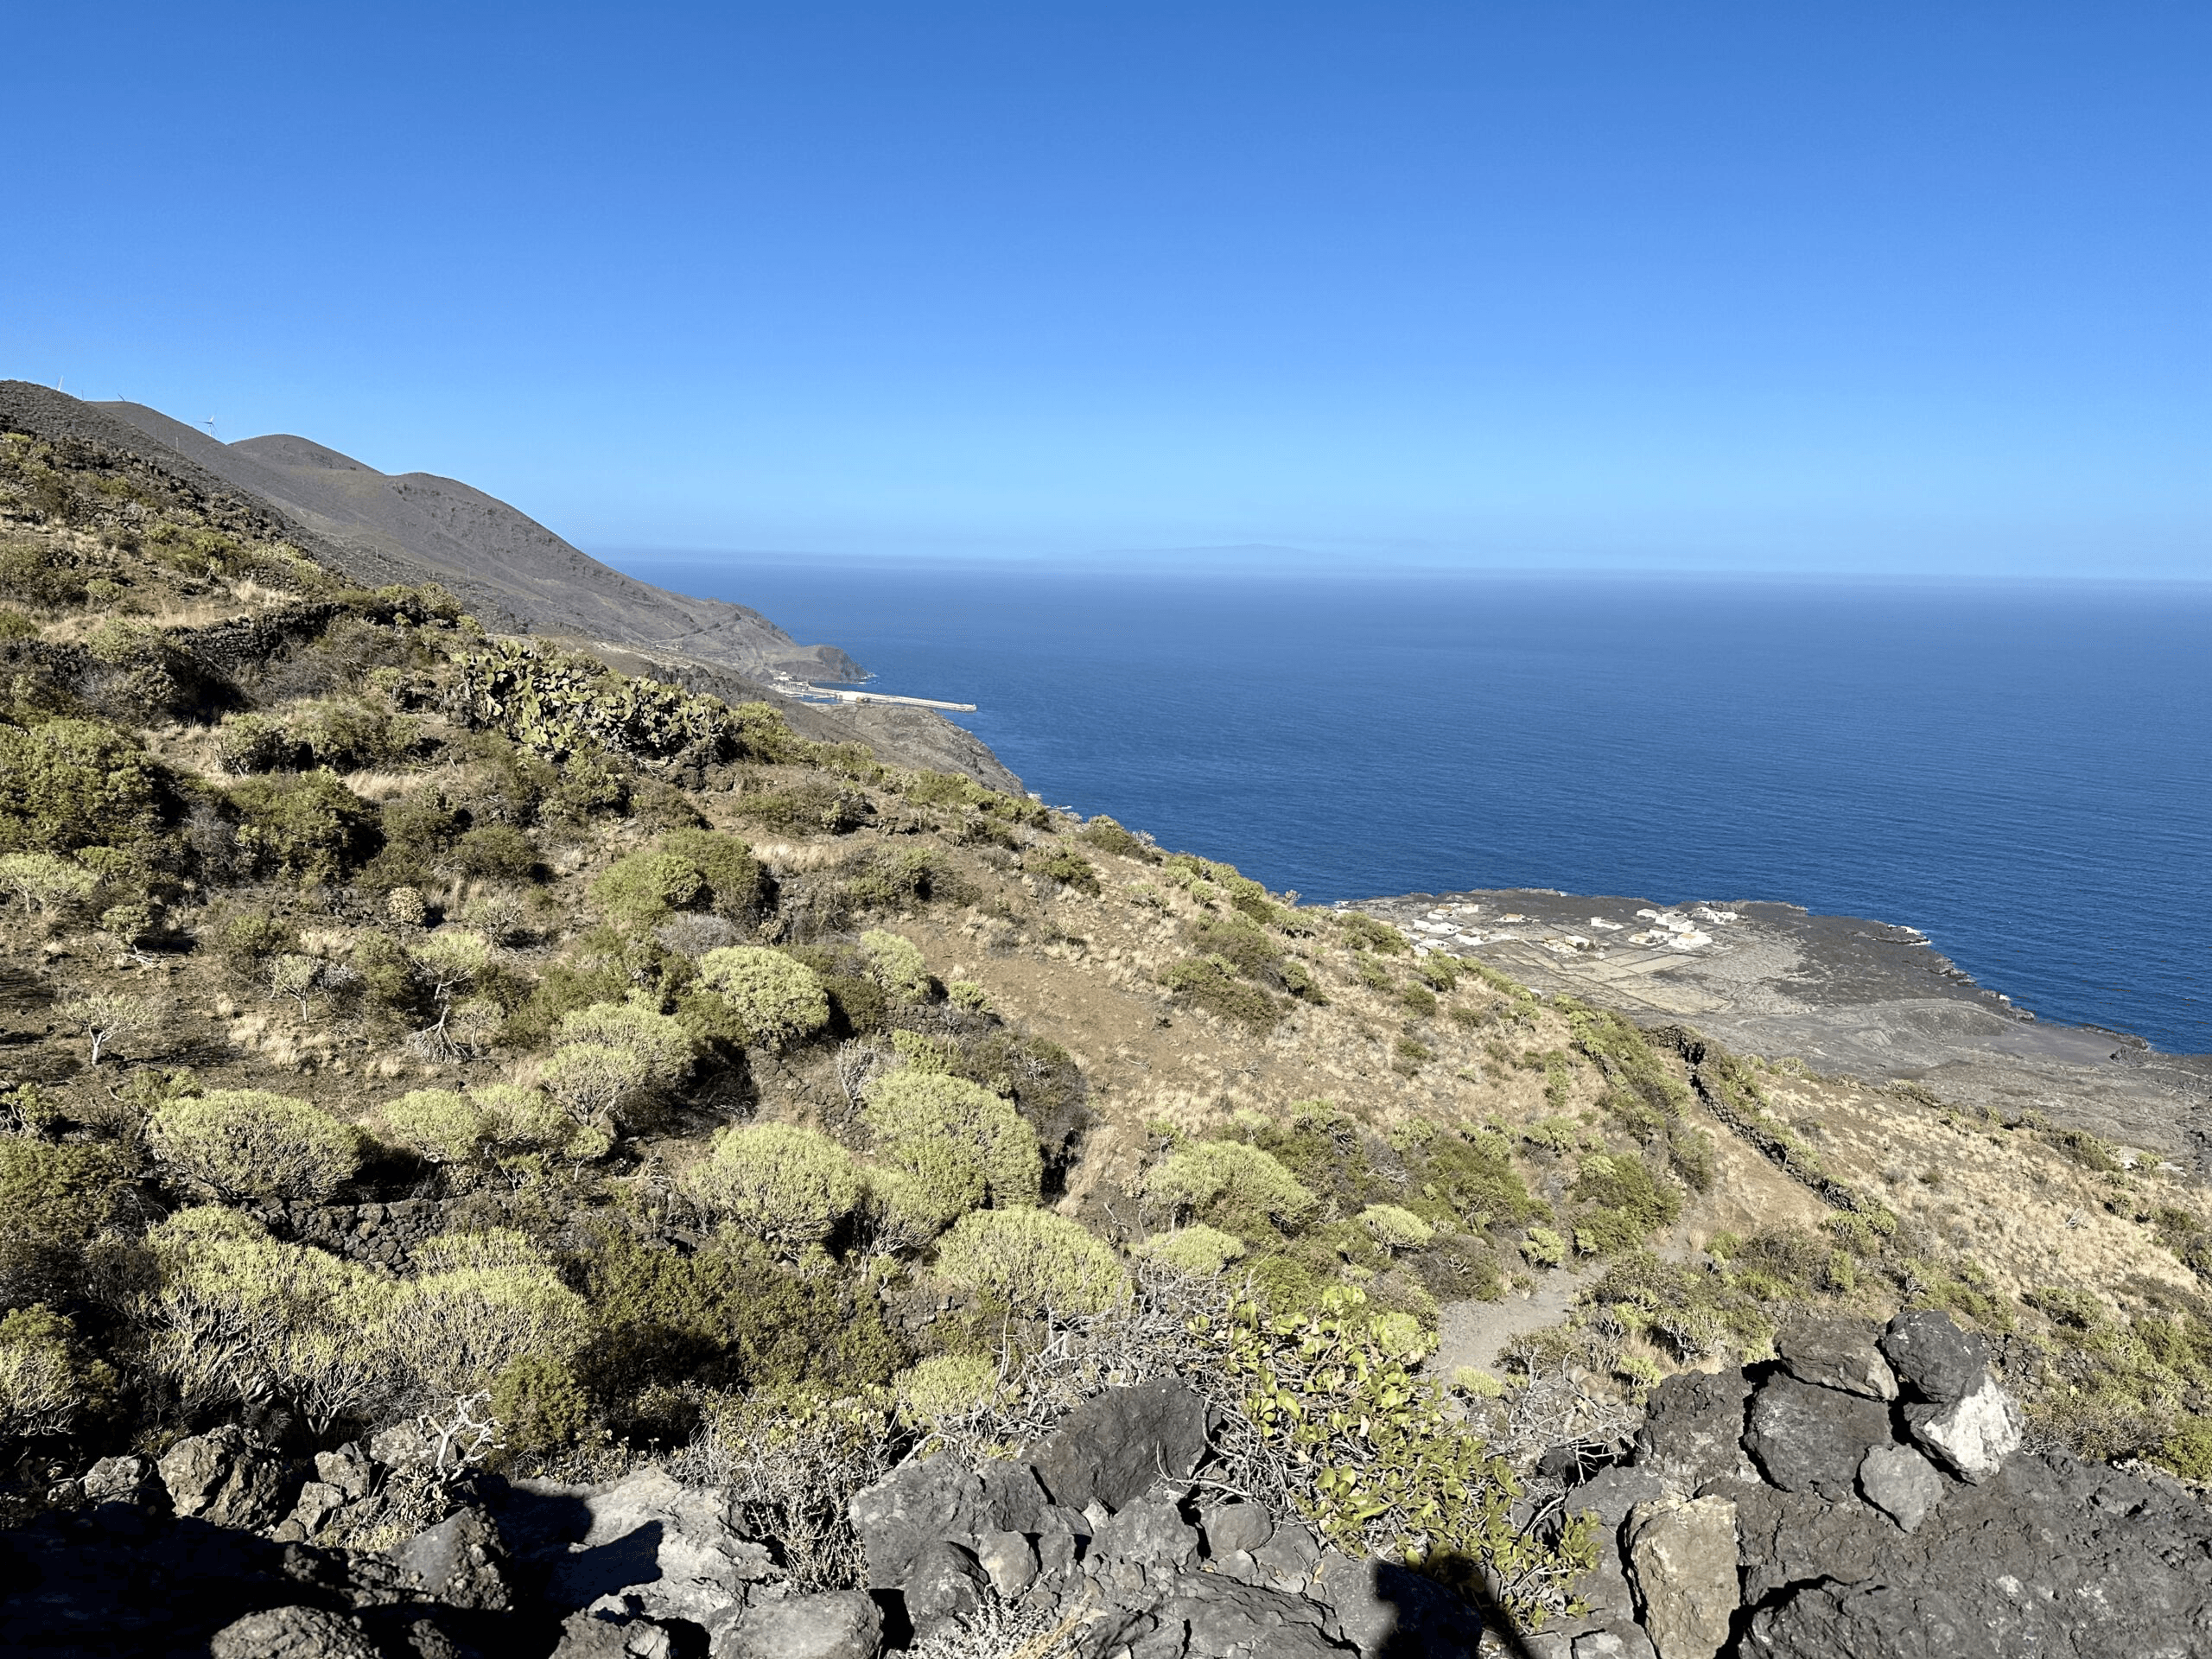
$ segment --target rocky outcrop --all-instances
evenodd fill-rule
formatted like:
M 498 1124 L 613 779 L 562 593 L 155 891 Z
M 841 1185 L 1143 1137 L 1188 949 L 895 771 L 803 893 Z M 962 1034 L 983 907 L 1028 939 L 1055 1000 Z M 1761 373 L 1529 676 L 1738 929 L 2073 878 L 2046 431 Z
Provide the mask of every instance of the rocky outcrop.
M 1747 1371 L 1676 1376 L 1655 1389 L 1643 1426 L 1623 1459 L 1569 1492 L 1568 1508 L 1598 1516 L 1602 1560 L 1582 1585 L 1589 1618 L 1521 1639 L 1535 1659 L 1590 1659 L 1598 1653 L 1705 1659 L 1928 1659 L 2034 1653 L 2058 1659 L 2114 1659 L 2212 1652 L 2212 1511 L 2176 1482 L 2149 1479 L 2056 1453 L 2022 1454 L 2018 1411 L 1990 1370 L 1986 1347 L 1940 1313 L 1909 1313 L 1878 1332 L 1871 1323 L 1829 1319 L 1783 1333 L 1779 1362 Z
M 1474 1610 L 1405 1568 L 1328 1549 L 1305 1527 L 1254 1502 L 1211 1497 L 1193 1478 L 1209 1453 L 1210 1427 L 1202 1402 L 1177 1382 L 1163 1380 L 1095 1395 L 1022 1459 L 971 1468 L 944 1454 L 912 1462 L 854 1499 L 850 1513 L 866 1552 L 869 1581 L 918 1638 L 948 1634 L 995 1616 L 1040 1630 L 1067 1625 L 1084 1655 L 1144 1654 L 1147 1659 L 1238 1659 L 1387 1654 L 1410 1659 L 1472 1659 L 1483 1629 Z
M 909 1461 L 850 1503 L 865 1586 L 811 1593 L 792 1581 L 774 1539 L 748 1537 L 725 1499 L 652 1466 L 598 1487 L 473 1478 L 428 1490 L 419 1434 L 397 1429 L 295 1466 L 237 1427 L 180 1440 L 159 1462 L 111 1458 L 73 1484 L 78 1504 L 0 1538 L 0 1649 L 49 1656 L 170 1652 L 396 1659 L 883 1659 L 933 1642 L 963 1653 L 1012 1650 L 1053 1631 L 1067 1659 L 1474 1659 L 1485 1633 L 1477 1611 L 1405 1567 L 1332 1549 L 1297 1519 L 1210 1484 L 1211 1427 L 1200 1400 L 1171 1380 L 1098 1395 L 1022 1455 L 971 1465 L 944 1452 Z M 2017 1419 L 1980 1345 L 1939 1316 L 1910 1315 L 1880 1333 L 1869 1323 L 1783 1333 L 1780 1361 L 1742 1371 L 1677 1376 L 1654 1390 L 1644 1426 L 1618 1460 L 1548 1459 L 1576 1479 L 1567 1508 L 1595 1516 L 1600 1560 L 1577 1587 L 1588 1615 L 1540 1631 L 1497 1631 L 1491 1649 L 1540 1659 L 1866 1659 L 2030 1654 L 2076 1659 L 2212 1652 L 2212 1513 L 2179 1485 L 2016 1447 Z M 387 1550 L 326 1547 L 389 1511 L 387 1492 L 442 1491 L 447 1515 Z

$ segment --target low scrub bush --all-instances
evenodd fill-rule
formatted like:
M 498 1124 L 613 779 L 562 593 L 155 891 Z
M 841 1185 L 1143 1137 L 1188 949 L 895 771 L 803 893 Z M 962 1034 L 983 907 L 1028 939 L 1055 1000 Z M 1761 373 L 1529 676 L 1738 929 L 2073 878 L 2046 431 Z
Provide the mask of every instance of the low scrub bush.
M 925 1433 L 942 1421 L 961 1418 L 976 1411 L 996 1395 L 1001 1384 L 998 1362 L 982 1356 L 950 1353 L 931 1356 L 897 1375 L 892 1384 L 902 1420 Z
M 163 779 L 156 764 L 136 741 L 104 723 L 60 717 L 28 728 L 0 722 L 0 851 L 62 851 L 89 845 L 127 846 L 144 842 L 160 825 Z
M 1433 1242 L 1436 1230 L 1420 1217 L 1397 1205 L 1378 1204 L 1367 1206 L 1358 1216 L 1358 1222 L 1382 1249 L 1392 1253 L 1423 1249 Z
M 1200 1222 L 1168 1232 L 1154 1236 L 1143 1246 L 1143 1254 L 1150 1260 L 1179 1271 L 1203 1274 L 1215 1274 L 1247 1255 L 1245 1242 L 1233 1235 Z
M 306 881 L 333 883 L 368 861 L 382 843 L 381 817 L 376 809 L 347 789 L 327 770 L 289 776 L 246 779 L 231 788 L 228 800 L 240 817 L 236 842 L 242 855 L 259 871 Z
M 21 899 L 27 910 L 45 913 L 72 908 L 90 899 L 99 885 L 99 878 L 85 868 L 57 855 L 43 852 L 22 852 L 0 855 L 0 888 Z
M 363 1154 L 359 1133 L 307 1101 L 257 1090 L 221 1090 L 170 1101 L 154 1112 L 148 1123 L 149 1145 L 161 1164 L 212 1189 L 226 1199 L 327 1200 L 358 1168 Z
M 563 1362 L 581 1351 L 591 1328 L 586 1303 L 562 1279 L 553 1265 L 518 1232 L 450 1235 L 429 1241 L 414 1252 L 419 1271 L 391 1290 L 379 1334 L 409 1377 L 416 1400 L 444 1408 L 455 1399 L 490 1389 L 510 1367 L 528 1357 Z
M 106 1404 L 115 1388 L 115 1375 L 105 1363 L 86 1358 L 80 1350 L 73 1321 L 41 1306 L 10 1309 L 0 1317 L 0 1442 L 50 1437 L 69 1432 L 80 1418 Z
M 1211 1013 L 1261 1033 L 1271 1029 L 1284 1015 L 1286 1006 L 1262 988 L 1239 977 L 1234 963 L 1218 955 L 1192 957 L 1172 965 L 1163 975 L 1163 984 L 1175 995 Z
M 1094 897 L 1101 892 L 1101 882 L 1095 865 L 1069 847 L 1057 846 L 1034 851 L 1024 858 L 1022 868 L 1029 873 Z
M 1158 862 L 1160 855 L 1145 842 L 1109 817 L 1100 815 L 1090 819 L 1077 834 L 1079 839 L 1106 853 L 1149 862 Z
M 819 976 L 785 952 L 763 947 L 730 946 L 709 952 L 699 963 L 700 982 L 726 1006 L 730 1018 L 747 1045 L 779 1045 L 796 1041 L 820 1031 L 830 1020 L 830 1004 Z
M 709 1212 L 729 1220 L 772 1246 L 788 1251 L 825 1242 L 860 1204 L 864 1192 L 861 1177 L 849 1152 L 828 1137 L 810 1129 L 774 1122 L 725 1128 L 715 1136 L 708 1157 L 685 1174 L 684 1187 Z
M 1358 1555 L 1386 1551 L 1464 1593 L 1493 1599 L 1529 1629 L 1566 1605 L 1572 1585 L 1597 1560 L 1595 1517 L 1579 1516 L 1549 1541 L 1521 1525 L 1515 1512 L 1521 1491 L 1510 1468 L 1446 1409 L 1438 1384 L 1410 1371 L 1404 1323 L 1375 1319 L 1357 1291 L 1330 1291 L 1320 1310 L 1300 1316 L 1274 1315 L 1253 1300 L 1237 1298 L 1224 1319 L 1201 1319 L 1199 1338 L 1217 1344 L 1237 1419 L 1227 1437 L 1243 1484 L 1283 1512 L 1300 1512 L 1332 1546 Z
M 1145 1196 L 1178 1215 L 1192 1217 L 1243 1238 L 1297 1230 L 1313 1217 L 1319 1201 L 1276 1158 L 1257 1147 L 1234 1141 L 1195 1141 L 1179 1148 L 1146 1174 Z
M 1068 1317 L 1101 1313 L 1128 1298 L 1128 1276 L 1111 1248 L 1073 1221 L 1041 1209 L 981 1211 L 963 1217 L 939 1244 L 938 1270 L 944 1278 L 1027 1318 Z
M 734 808 L 741 817 L 767 829 L 794 835 L 843 835 L 861 827 L 873 817 L 873 808 L 862 793 L 808 779 L 781 789 L 741 794 L 734 799 Z
M 390 1284 L 371 1270 L 311 1247 L 280 1243 L 252 1220 L 235 1211 L 211 1206 L 182 1211 L 152 1230 L 146 1240 L 156 1275 L 137 1311 L 149 1330 L 147 1363 L 193 1410 L 277 1397 L 296 1406 L 318 1433 L 341 1421 L 360 1418 L 391 1399 L 399 1382 L 384 1328 Z
M 563 1016 L 556 1033 L 560 1042 L 593 1044 L 632 1051 L 645 1063 L 647 1081 L 665 1087 L 680 1083 L 691 1069 L 694 1052 L 693 1039 L 682 1022 L 637 1001 L 597 1003 Z
M 1410 954 L 1411 947 L 1402 933 L 1394 926 L 1357 912 L 1346 911 L 1336 912 L 1341 937 L 1351 949 L 1386 955 Z
M 901 934 L 873 929 L 862 934 L 861 943 L 873 976 L 893 1001 L 911 1005 L 927 1001 L 932 989 L 931 978 L 921 950 Z
M 902 1068 L 871 1078 L 863 1094 L 863 1116 L 881 1160 L 918 1179 L 954 1213 L 983 1204 L 999 1207 L 1034 1205 L 1039 1200 L 1043 1164 L 1034 1134 L 1011 1103 L 965 1078 Z

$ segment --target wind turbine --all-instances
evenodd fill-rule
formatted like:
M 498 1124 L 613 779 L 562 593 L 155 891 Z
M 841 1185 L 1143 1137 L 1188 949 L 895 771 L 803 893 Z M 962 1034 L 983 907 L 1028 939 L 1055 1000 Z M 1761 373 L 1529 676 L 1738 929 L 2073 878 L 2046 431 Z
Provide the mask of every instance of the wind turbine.
M 216 434 L 214 417 L 207 417 L 200 423 L 207 429 L 211 440 L 220 442 Z

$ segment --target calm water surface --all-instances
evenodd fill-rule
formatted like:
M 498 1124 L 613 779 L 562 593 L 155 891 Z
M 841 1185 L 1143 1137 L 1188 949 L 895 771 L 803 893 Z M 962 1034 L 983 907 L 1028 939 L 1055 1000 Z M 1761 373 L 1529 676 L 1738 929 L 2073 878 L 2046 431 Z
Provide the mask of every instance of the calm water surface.
M 2212 1051 L 2212 587 L 1948 586 L 1573 577 L 1225 578 L 625 559 L 645 580 L 754 605 L 803 641 L 840 644 L 877 675 L 875 689 L 979 703 L 966 722 L 1047 801 L 1115 817 L 1316 899 L 1525 885 L 1676 901 L 1766 899 L 1920 926 L 1970 974 L 2044 1017 L 2127 1028 L 2171 1051 Z

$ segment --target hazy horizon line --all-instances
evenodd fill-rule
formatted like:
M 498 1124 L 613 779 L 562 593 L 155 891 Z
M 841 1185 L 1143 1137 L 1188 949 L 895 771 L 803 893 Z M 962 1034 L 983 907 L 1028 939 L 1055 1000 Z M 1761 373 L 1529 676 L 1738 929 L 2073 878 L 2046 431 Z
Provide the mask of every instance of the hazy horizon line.
M 2212 575 L 1954 569 L 1922 570 L 1859 567 L 1808 569 L 1776 566 L 1569 563 L 1517 564 L 1450 560 L 1357 560 L 1269 543 L 1230 543 L 1172 548 L 1099 550 L 1084 554 L 880 554 L 749 549 L 713 550 L 603 544 L 582 550 L 619 568 L 624 560 L 696 566 L 837 567 L 856 570 L 925 569 L 1064 575 L 1133 574 L 1214 577 L 1554 579 L 1687 581 L 1742 580 L 1783 583 L 1848 583 L 2212 588 Z

